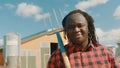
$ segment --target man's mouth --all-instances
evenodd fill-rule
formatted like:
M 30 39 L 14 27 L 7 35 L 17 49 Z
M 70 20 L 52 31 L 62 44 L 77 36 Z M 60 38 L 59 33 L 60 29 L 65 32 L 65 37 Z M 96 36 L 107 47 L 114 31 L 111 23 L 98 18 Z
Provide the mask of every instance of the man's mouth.
M 76 38 L 80 38 L 82 35 L 80 32 L 76 34 L 75 35 Z

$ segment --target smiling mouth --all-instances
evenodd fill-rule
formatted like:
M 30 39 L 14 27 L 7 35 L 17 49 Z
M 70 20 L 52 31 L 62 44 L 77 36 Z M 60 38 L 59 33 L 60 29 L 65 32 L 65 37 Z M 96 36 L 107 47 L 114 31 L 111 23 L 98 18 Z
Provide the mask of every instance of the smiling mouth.
M 79 38 L 83 35 L 81 34 L 76 34 L 75 37 L 77 38 Z

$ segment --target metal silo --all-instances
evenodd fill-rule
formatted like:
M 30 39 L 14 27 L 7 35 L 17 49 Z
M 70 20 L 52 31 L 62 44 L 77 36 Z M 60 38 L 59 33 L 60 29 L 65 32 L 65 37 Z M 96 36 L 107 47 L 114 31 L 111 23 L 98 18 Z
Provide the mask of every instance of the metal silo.
M 19 61 L 20 63 L 20 58 L 19 60 L 20 56 L 19 57 L 20 53 L 20 36 L 18 34 L 14 33 L 9 33 L 5 35 L 4 38 L 4 62 L 6 67 L 9 68 L 19 68 L 20 64 Z

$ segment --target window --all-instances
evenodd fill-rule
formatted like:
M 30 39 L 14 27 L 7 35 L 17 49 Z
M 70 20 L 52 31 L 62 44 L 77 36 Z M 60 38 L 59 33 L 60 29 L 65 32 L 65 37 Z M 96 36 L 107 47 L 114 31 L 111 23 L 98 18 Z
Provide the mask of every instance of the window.
M 36 68 L 36 51 L 28 50 L 24 50 L 26 51 L 21 51 L 21 68 Z
M 58 50 L 58 43 L 51 43 L 51 55 L 57 48 Z
M 40 51 L 41 55 L 40 53 L 41 64 L 41 68 L 46 68 L 50 55 L 58 48 L 58 44 L 56 43 L 45 42 L 41 42 L 40 45 Z
M 41 68 L 46 68 L 46 66 L 50 56 L 50 51 L 51 53 L 50 48 L 50 43 L 48 42 L 41 42 L 40 45 L 40 57 L 41 61 L 40 59 L 41 63 L 40 61 L 41 65 Z

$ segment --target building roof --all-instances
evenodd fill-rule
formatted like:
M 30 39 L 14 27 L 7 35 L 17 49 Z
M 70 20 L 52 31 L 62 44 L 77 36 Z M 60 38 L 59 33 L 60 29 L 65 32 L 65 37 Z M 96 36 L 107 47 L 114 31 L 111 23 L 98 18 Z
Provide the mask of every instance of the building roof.
M 59 31 L 59 32 L 63 31 L 63 28 L 57 28 L 55 29 L 44 31 L 39 32 L 26 37 L 22 38 L 21 40 L 21 44 L 22 44 L 29 41 L 37 38 L 42 36 L 55 34 L 55 32 Z M 0 46 L 0 49 L 4 48 L 2 47 L 4 46 Z
M 59 32 L 63 31 L 63 28 L 57 28 L 55 29 L 44 31 L 39 32 L 29 36 L 22 38 L 21 42 L 22 44 L 29 41 L 37 38 L 42 36 L 56 34 L 54 33 L 59 31 Z

